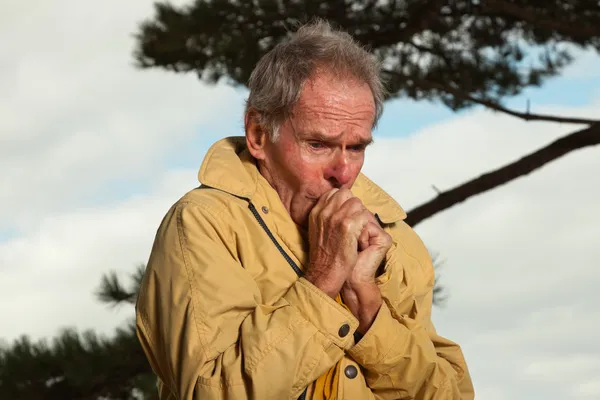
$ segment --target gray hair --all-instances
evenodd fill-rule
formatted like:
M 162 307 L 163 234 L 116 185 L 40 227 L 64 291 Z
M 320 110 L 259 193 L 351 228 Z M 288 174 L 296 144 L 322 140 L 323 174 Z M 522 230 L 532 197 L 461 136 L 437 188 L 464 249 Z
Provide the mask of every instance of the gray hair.
M 380 62 L 356 42 L 348 33 L 333 29 L 329 23 L 318 18 L 312 22 L 302 26 L 286 41 L 278 44 L 260 59 L 250 77 L 248 84 L 250 92 L 246 105 L 246 113 L 251 107 L 258 112 L 261 124 L 266 128 L 272 141 L 277 140 L 279 127 L 290 115 L 299 98 L 304 82 L 321 66 L 337 74 L 344 74 L 344 77 L 352 77 L 368 84 L 373 95 L 376 113 L 373 127 L 375 127 L 383 111 L 385 91 L 380 74 Z

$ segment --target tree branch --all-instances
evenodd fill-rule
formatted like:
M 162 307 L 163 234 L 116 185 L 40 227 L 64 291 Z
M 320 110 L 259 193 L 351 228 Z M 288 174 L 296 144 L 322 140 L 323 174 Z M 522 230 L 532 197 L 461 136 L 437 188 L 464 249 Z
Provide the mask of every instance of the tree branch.
M 484 106 L 492 110 L 516 117 L 528 121 L 541 121 L 562 123 L 583 124 L 589 125 L 600 122 L 600 120 L 574 117 L 564 117 L 552 115 L 540 114 L 535 114 L 528 112 L 521 112 L 509 109 L 493 101 L 478 98 L 470 94 L 464 93 L 457 89 L 452 88 L 448 86 L 435 83 L 422 81 L 423 85 L 429 85 L 429 87 L 444 91 L 457 97 L 465 99 Z
M 399 43 L 411 40 L 416 33 L 426 31 L 434 20 L 439 17 L 441 8 L 445 4 L 445 0 L 432 0 L 421 5 L 419 11 L 413 15 L 410 21 L 400 32 L 400 36 L 397 38 Z
M 396 45 L 411 40 L 415 35 L 428 30 L 431 25 L 440 17 L 440 10 L 447 0 L 430 0 L 424 1 L 417 5 L 418 9 L 411 11 L 409 19 L 397 15 L 399 7 L 395 1 L 389 1 L 387 5 L 381 7 L 379 10 L 381 17 L 378 30 L 370 29 L 363 33 L 358 33 L 354 32 L 353 35 L 358 41 L 373 48 L 379 48 Z M 360 25 L 366 24 L 371 26 L 373 19 L 369 19 L 368 22 L 360 19 Z
M 535 114 L 528 112 L 521 112 L 509 109 L 493 101 L 479 98 L 470 94 L 443 84 L 431 81 L 406 77 L 395 71 L 386 70 L 382 72 L 400 77 L 402 79 L 411 79 L 418 87 L 429 89 L 434 89 L 445 92 L 454 96 L 483 106 L 492 110 L 516 117 L 526 121 L 540 121 L 591 125 L 600 122 L 598 119 L 592 119 L 572 117 L 564 117 L 552 115 L 540 114 Z
M 580 38 L 588 38 L 595 37 L 600 35 L 600 27 L 581 23 L 574 24 L 566 20 L 562 20 L 559 18 L 550 18 L 531 7 L 523 7 L 513 3 L 501 0 L 483 0 L 481 3 L 481 9 L 509 15 L 515 17 L 533 25 L 554 32 L 558 32 Z
M 472 197 L 500 186 L 522 176 L 526 175 L 559 158 L 575 150 L 600 144 L 600 122 L 591 126 L 567 135 L 534 152 L 529 154 L 510 164 L 484 174 L 447 191 L 440 193 L 433 199 L 409 211 L 406 220 L 407 224 L 413 227 L 424 220 Z

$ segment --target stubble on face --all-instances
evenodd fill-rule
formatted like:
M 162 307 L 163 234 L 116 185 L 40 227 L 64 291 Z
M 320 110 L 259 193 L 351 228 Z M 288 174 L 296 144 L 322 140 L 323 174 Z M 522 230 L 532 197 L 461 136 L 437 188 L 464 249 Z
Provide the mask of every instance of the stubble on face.
M 371 140 L 371 130 L 375 116 L 375 109 L 372 94 L 367 84 L 353 80 L 342 80 L 325 72 L 318 72 L 304 84 L 303 90 L 290 118 L 281 125 L 277 141 L 265 145 L 266 159 L 261 164 L 261 172 L 278 193 L 284 205 L 297 225 L 306 228 L 310 212 L 320 197 L 334 188 L 345 186 L 351 187 L 362 168 L 364 152 L 358 152 L 354 149 L 357 145 L 366 147 Z M 334 164 L 340 160 L 336 158 L 340 151 L 344 152 L 346 173 L 337 177 Z

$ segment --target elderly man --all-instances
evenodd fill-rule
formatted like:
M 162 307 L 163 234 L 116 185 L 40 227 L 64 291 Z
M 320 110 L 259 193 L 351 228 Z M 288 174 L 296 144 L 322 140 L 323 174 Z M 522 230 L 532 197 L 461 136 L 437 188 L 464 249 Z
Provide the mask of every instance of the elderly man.
M 199 172 L 200 187 L 184 195 L 168 212 L 158 230 L 136 306 L 138 336 L 150 363 L 158 377 L 160 399 L 470 399 L 474 397 L 470 376 L 460 346 L 438 335 L 430 319 L 434 272 L 428 252 L 418 236 L 402 221 L 406 214 L 395 201 L 360 172 L 373 129 L 382 111 L 383 91 L 377 62 L 347 35 L 320 21 L 303 26 L 286 42 L 278 45 L 259 61 L 249 81 L 250 92 L 245 117 L 245 137 L 221 139 L 208 151 Z

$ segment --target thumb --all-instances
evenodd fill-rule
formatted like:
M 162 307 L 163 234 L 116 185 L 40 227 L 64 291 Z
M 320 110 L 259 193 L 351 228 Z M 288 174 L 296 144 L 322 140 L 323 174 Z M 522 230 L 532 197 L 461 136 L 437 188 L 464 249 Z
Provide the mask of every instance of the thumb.
M 361 246 L 361 250 L 364 250 L 369 247 L 378 245 L 382 238 L 381 237 L 383 232 L 378 225 L 370 221 L 365 227 L 361 233 L 359 238 L 359 242 Z
M 369 247 L 370 243 L 370 232 L 367 225 L 361 232 L 361 233 L 358 239 L 358 249 L 359 251 L 363 251 L 367 249 Z

